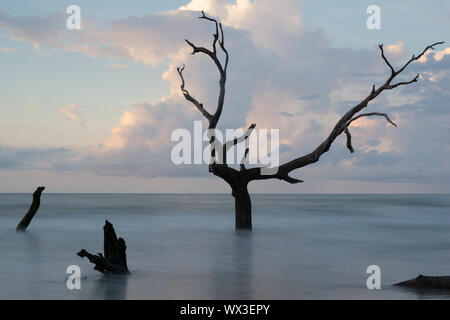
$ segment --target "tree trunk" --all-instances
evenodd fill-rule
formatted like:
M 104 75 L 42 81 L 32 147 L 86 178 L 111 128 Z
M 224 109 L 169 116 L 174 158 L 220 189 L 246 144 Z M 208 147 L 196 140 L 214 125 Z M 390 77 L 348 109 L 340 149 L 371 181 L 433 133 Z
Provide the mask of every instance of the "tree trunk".
M 241 185 L 237 188 L 234 188 L 232 193 L 235 199 L 235 227 L 238 231 L 238 229 L 243 229 L 252 230 L 251 204 L 251 200 L 247 189 L 247 185 Z
M 16 228 L 16 231 L 25 231 L 28 226 L 31 222 L 31 221 L 38 210 L 40 206 L 40 200 L 41 194 L 45 188 L 46 187 L 40 186 L 39 186 L 33 194 L 33 200 L 31 205 L 27 213 L 19 223 Z
M 108 221 L 106 220 L 103 228 L 104 232 L 104 256 L 100 253 L 94 255 L 88 252 L 84 249 L 77 253 L 78 256 L 82 257 L 87 257 L 91 263 L 95 264 L 94 270 L 97 270 L 102 273 L 121 274 L 128 274 L 130 273 L 127 266 L 126 251 L 126 246 L 124 238 L 117 238 L 113 225 Z

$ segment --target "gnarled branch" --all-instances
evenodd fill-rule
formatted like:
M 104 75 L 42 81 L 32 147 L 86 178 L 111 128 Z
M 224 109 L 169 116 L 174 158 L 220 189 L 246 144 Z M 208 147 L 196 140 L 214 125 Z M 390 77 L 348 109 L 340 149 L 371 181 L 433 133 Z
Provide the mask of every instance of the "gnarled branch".
M 395 71 L 393 67 L 386 57 L 384 53 L 383 44 L 379 44 L 379 48 L 381 52 L 382 59 L 383 59 L 390 69 L 392 74 L 396 72 Z
M 212 115 L 204 108 L 202 103 L 198 102 L 195 98 L 191 96 L 187 89 L 185 89 L 185 81 L 183 76 L 183 72 L 185 67 L 183 66 L 182 68 L 178 67 L 177 70 L 182 82 L 180 87 L 185 99 L 193 103 L 196 107 L 208 121 L 211 121 L 212 117 Z
M 436 42 L 436 43 L 429 45 L 417 56 L 413 55 L 410 60 L 407 61 L 400 69 L 396 70 L 392 67 L 392 65 L 384 55 L 383 44 L 380 44 L 379 46 L 381 53 L 383 59 L 389 67 L 392 73 L 383 86 L 380 87 L 381 91 L 386 90 L 393 89 L 399 86 L 403 85 L 407 85 L 417 81 L 420 75 L 416 75 L 412 80 L 408 81 L 400 82 L 395 84 L 391 84 L 392 80 L 398 75 L 406 69 L 409 64 L 420 59 L 424 55 L 425 55 L 428 50 L 434 50 L 434 46 L 442 44 L 445 42 Z
M 251 124 L 247 130 L 241 136 L 229 141 L 225 142 L 222 147 L 223 156 L 224 162 L 224 164 L 227 164 L 227 153 L 231 147 L 232 147 L 238 144 L 247 140 L 251 134 L 256 125 L 257 124 Z
M 347 140 L 346 145 L 346 146 L 352 154 L 353 152 L 354 154 L 354 149 L 352 145 L 351 139 L 352 139 L 350 132 L 348 128 L 352 122 L 358 119 L 363 117 L 376 116 L 380 116 L 385 117 L 388 123 L 392 124 L 393 126 L 397 127 L 396 123 L 393 122 L 386 113 L 371 112 L 373 113 L 369 113 L 359 114 L 360 115 L 354 117 L 347 122 L 344 126 L 344 132 L 346 135 Z
M 223 29 L 222 24 L 215 19 L 206 16 L 202 10 L 202 16 L 198 18 L 214 22 L 216 27 L 214 35 L 213 45 L 212 43 L 213 49 L 212 51 L 206 48 L 197 46 L 188 40 L 185 40 L 188 45 L 192 47 L 193 51 L 192 54 L 201 53 L 205 54 L 213 60 L 218 69 L 220 75 L 219 84 L 219 93 L 216 111 L 212 115 L 208 113 L 205 116 L 203 105 L 199 103 L 184 89 L 184 80 L 182 74 L 184 68 L 177 68 L 177 69 L 182 81 L 182 91 L 186 99 L 192 102 L 209 121 L 209 129 L 215 128 L 218 122 L 222 112 L 224 103 L 225 93 L 226 75 L 229 58 L 228 52 L 225 47 Z M 219 42 L 220 47 L 225 54 L 225 60 L 224 64 L 221 63 L 217 55 L 216 43 Z M 220 37 L 219 34 L 219 28 L 220 30 Z
M 240 170 L 241 172 L 245 170 L 246 169 L 245 166 L 245 161 L 249 152 L 249 148 L 247 147 L 245 150 L 245 152 L 240 164 Z
M 376 112 L 356 115 L 363 109 L 383 91 L 393 89 L 400 86 L 410 84 L 418 80 L 419 75 L 410 81 L 390 84 L 401 72 L 403 72 L 410 63 L 419 59 L 429 50 L 434 48 L 434 46 L 445 43 L 443 42 L 437 42 L 426 47 L 418 56 L 414 56 L 409 60 L 400 68 L 396 71 L 392 65 L 384 55 L 383 45 L 379 46 L 382 57 L 391 70 L 391 74 L 382 86 L 377 88 L 374 84 L 370 94 L 359 103 L 348 111 L 345 115 L 340 118 L 327 138 L 315 149 L 310 153 L 292 160 L 274 169 L 277 173 L 265 175 L 261 173 L 261 168 L 257 167 L 248 169 L 244 172 L 248 181 L 257 180 L 262 180 L 276 178 L 292 183 L 300 182 L 292 178 L 287 175 L 293 170 L 298 169 L 317 162 L 324 153 L 328 152 L 332 144 L 341 133 L 345 132 L 347 139 L 347 146 L 352 153 L 354 151 L 351 142 L 351 136 L 348 127 L 353 121 L 361 117 L 370 116 L 384 116 L 388 122 L 395 126 L 397 125 L 385 114 Z
M 217 20 L 210 18 L 205 15 L 204 11 L 202 11 L 202 16 L 198 18 L 201 19 L 203 19 L 211 21 L 215 23 L 215 32 L 213 35 L 214 39 L 213 44 L 213 50 L 215 54 L 217 52 L 216 48 L 216 44 L 219 39 L 218 24 Z
M 359 116 L 354 117 L 347 122 L 346 125 L 347 127 L 354 121 L 358 119 L 363 117 L 376 116 L 380 116 L 385 117 L 386 121 L 395 127 L 397 127 L 397 124 L 392 121 L 386 113 L 370 112 L 372 113 L 367 113 L 357 115 Z
M 439 42 L 437 42 L 433 44 L 427 46 L 417 57 L 414 55 L 413 54 L 412 58 L 397 71 L 394 73 L 398 74 L 405 70 L 406 68 L 411 62 L 419 60 L 423 55 L 425 55 L 428 50 L 432 50 L 436 49 L 433 47 L 446 43 L 443 41 Z
M 227 141 L 224 145 L 225 151 L 228 151 L 231 147 L 248 139 L 256 125 L 257 124 L 251 124 L 245 133 L 239 137 L 236 138 L 230 141 Z
M 353 153 L 354 153 L 354 149 L 351 142 L 351 136 L 350 132 L 347 125 L 346 127 L 345 125 L 344 131 L 346 135 L 347 139 L 347 141 L 346 145 L 350 152 Z

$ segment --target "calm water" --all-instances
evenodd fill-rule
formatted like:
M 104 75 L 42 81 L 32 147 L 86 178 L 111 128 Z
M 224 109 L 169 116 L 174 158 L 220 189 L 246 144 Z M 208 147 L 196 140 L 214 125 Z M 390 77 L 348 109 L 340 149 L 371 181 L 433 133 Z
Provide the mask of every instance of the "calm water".
M 0 194 L 0 299 L 399 299 L 450 298 L 445 292 L 409 290 L 391 286 L 396 282 L 408 279 L 420 273 L 432 275 L 450 275 L 450 195 L 253 195 L 254 232 L 234 232 L 234 203 L 230 195 L 66 194 L 48 194 L 44 192 L 40 209 L 25 235 L 15 232 L 15 227 L 26 211 L 31 201 L 31 195 L 17 194 Z M 123 236 L 127 242 L 128 264 L 132 275 L 128 277 L 104 277 L 86 260 L 75 255 L 82 247 L 94 253 L 102 251 L 103 245 L 102 227 L 106 218 L 113 223 L 119 236 Z M 80 265 L 82 272 L 81 290 L 67 290 L 66 285 L 66 267 L 73 264 Z M 366 286 L 366 267 L 373 264 L 381 266 L 382 290 L 368 290 Z

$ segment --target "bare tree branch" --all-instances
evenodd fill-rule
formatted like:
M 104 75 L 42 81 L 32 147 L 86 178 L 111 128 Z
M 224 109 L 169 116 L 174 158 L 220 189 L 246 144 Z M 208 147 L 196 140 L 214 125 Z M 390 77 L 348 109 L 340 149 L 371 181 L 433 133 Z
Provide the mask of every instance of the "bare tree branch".
M 209 121 L 209 129 L 212 129 L 216 127 L 222 112 L 224 103 L 225 94 L 226 74 L 229 58 L 229 56 L 224 44 L 224 38 L 222 25 L 215 19 L 206 16 L 202 10 L 202 16 L 198 18 L 214 22 L 216 27 L 215 32 L 213 35 L 214 38 L 213 43 L 213 51 L 203 47 L 198 47 L 188 40 L 185 40 L 188 45 L 192 47 L 193 51 L 192 54 L 195 54 L 199 52 L 208 55 L 213 60 L 218 69 L 220 75 L 219 84 L 219 93 L 216 111 L 212 115 L 208 113 L 205 116 L 203 105 L 197 102 L 189 93 L 185 94 L 184 89 L 184 80 L 182 76 L 182 72 L 184 68 L 178 68 L 180 76 L 182 79 L 182 90 L 185 95 L 185 98 L 195 104 L 202 113 Z M 225 54 L 225 62 L 223 66 L 217 55 L 217 51 L 216 47 L 217 41 Z M 219 28 L 220 32 L 221 40 L 219 37 Z
M 236 138 L 232 140 L 226 142 L 223 147 L 224 147 L 224 152 L 228 151 L 231 147 L 248 139 L 256 125 L 257 124 L 251 124 L 245 133 L 239 137 Z
M 346 125 L 347 127 L 354 121 L 362 117 L 377 116 L 381 116 L 385 118 L 387 122 L 391 124 L 395 127 L 397 127 L 397 124 L 392 121 L 386 113 L 383 113 L 373 112 L 371 113 L 366 113 L 357 115 L 359 116 L 354 117 L 347 122 Z
M 317 162 L 324 153 L 328 152 L 331 146 L 338 136 L 345 132 L 347 139 L 347 148 L 354 153 L 349 127 L 352 122 L 362 117 L 377 116 L 383 116 L 390 123 L 395 126 L 397 125 L 385 114 L 375 112 L 371 113 L 359 114 L 368 104 L 384 91 L 417 82 L 419 75 L 408 81 L 391 82 L 405 70 L 410 63 L 419 59 L 435 46 L 444 42 L 438 42 L 426 47 L 417 57 L 413 55 L 400 69 L 396 70 L 385 55 L 383 45 L 378 45 L 381 52 L 381 57 L 390 69 L 390 75 L 384 83 L 377 88 L 373 85 L 369 94 L 361 102 L 354 106 L 341 117 L 325 140 L 311 152 L 274 168 L 264 168 L 258 167 L 246 168 L 245 163 L 250 147 L 246 145 L 245 153 L 241 161 L 239 171 L 227 165 L 226 160 L 226 153 L 229 148 L 241 142 L 246 142 L 255 125 L 250 126 L 246 133 L 222 145 L 215 141 L 215 136 L 210 133 L 209 140 L 212 147 L 211 156 L 213 163 L 209 165 L 209 171 L 224 180 L 230 185 L 235 202 L 235 229 L 252 229 L 251 208 L 251 202 L 247 187 L 249 182 L 254 180 L 279 179 L 293 184 L 303 182 L 302 180 L 294 178 L 289 175 L 292 171 Z M 184 68 L 177 68 L 182 82 L 181 89 L 186 99 L 194 104 L 209 121 L 209 129 L 215 129 L 221 115 L 224 104 L 227 69 L 229 58 L 228 52 L 225 47 L 223 26 L 216 19 L 207 17 L 203 11 L 199 18 L 215 23 L 215 29 L 211 50 L 203 47 L 198 47 L 187 39 L 186 42 L 193 50 L 192 54 L 202 53 L 210 57 L 217 67 L 220 75 L 219 84 L 219 93 L 215 113 L 208 113 L 198 101 L 192 97 L 185 88 L 184 80 L 182 74 Z M 222 63 L 218 56 L 217 42 L 225 55 L 225 61 Z M 216 158 L 216 148 L 224 154 L 224 162 L 217 161 L 220 157 Z
M 383 44 L 379 44 L 379 48 L 381 52 L 381 55 L 383 59 L 388 66 L 391 70 L 392 75 L 395 71 L 394 69 L 388 60 L 385 56 L 383 46 Z
M 213 35 L 214 39 L 213 44 L 213 52 L 215 53 L 217 52 L 216 48 L 216 44 L 219 38 L 218 25 L 218 24 L 217 20 L 210 18 L 205 15 L 204 11 L 200 11 L 202 12 L 202 16 L 198 18 L 201 19 L 205 19 L 214 22 L 215 24 L 216 31 L 215 32 Z
M 249 152 L 249 148 L 247 147 L 245 151 L 245 153 L 241 161 L 240 168 L 240 170 L 241 172 L 245 170 L 246 169 L 245 166 L 245 161 L 247 156 Z
M 418 79 L 420 75 L 418 73 L 412 80 L 408 81 L 399 82 L 395 84 L 391 85 L 389 85 L 388 84 L 387 89 L 392 89 L 402 85 L 407 85 L 412 83 L 417 82 Z
M 198 47 L 193 44 L 193 43 L 186 39 L 185 38 L 186 43 L 190 45 L 193 49 L 192 55 L 193 55 L 199 52 L 203 53 L 209 56 L 214 62 L 219 70 L 220 74 L 221 73 L 224 71 L 220 62 L 217 57 L 216 52 L 210 51 L 210 50 L 203 47 Z
M 384 87 L 383 90 L 386 89 L 392 89 L 402 85 L 407 85 L 417 81 L 420 75 L 416 75 L 416 77 L 410 81 L 402 82 L 396 83 L 398 84 L 392 84 L 391 86 L 391 81 L 399 74 L 405 70 L 409 64 L 420 59 L 423 55 L 425 55 L 428 50 L 434 50 L 434 46 L 442 44 L 445 42 L 436 42 L 436 43 L 429 45 L 417 56 L 413 55 L 410 60 L 407 61 L 400 69 L 396 71 L 386 57 L 385 57 L 383 48 L 383 44 L 380 44 L 379 46 L 381 53 L 383 59 L 389 67 L 391 71 L 391 75 L 386 82 L 382 87 Z
M 366 113 L 357 115 L 359 116 L 354 117 L 347 122 L 344 126 L 344 134 L 345 132 L 347 138 L 347 142 L 346 145 L 350 152 L 354 154 L 354 149 L 352 145 L 351 139 L 352 139 L 350 132 L 348 128 L 352 122 L 358 119 L 363 117 L 376 116 L 381 116 L 385 118 L 387 122 L 391 124 L 395 127 L 397 127 L 397 126 L 389 117 L 386 113 L 383 113 L 374 112 L 370 113 Z
M 278 179 L 283 180 L 289 183 L 293 184 L 305 182 L 303 180 L 297 179 L 291 177 L 287 174 L 283 174 L 278 177 Z
M 226 70 L 228 65 L 229 57 L 229 55 L 227 49 L 225 47 L 224 41 L 224 37 L 223 28 L 221 23 L 219 23 L 219 25 L 221 33 L 221 41 L 220 39 L 219 43 L 221 47 L 221 48 L 225 54 L 225 59 L 224 70 Z
M 186 100 L 187 100 L 193 103 L 196 107 L 208 121 L 211 121 L 212 117 L 212 116 L 209 112 L 205 110 L 202 103 L 198 102 L 195 98 L 191 96 L 187 89 L 185 89 L 185 81 L 183 76 L 183 72 L 185 67 L 183 66 L 182 68 L 178 67 L 177 70 L 182 82 L 181 85 L 181 90 Z
M 298 169 L 317 162 L 324 153 L 328 152 L 331 146 L 337 137 L 345 131 L 347 138 L 347 146 L 352 153 L 353 148 L 351 144 L 351 136 L 347 126 L 355 120 L 361 117 L 368 116 L 384 116 L 388 122 L 395 126 L 397 125 L 385 114 L 377 113 L 371 113 L 356 115 L 381 93 L 386 90 L 390 90 L 402 85 L 410 84 L 418 81 L 419 74 L 413 80 L 406 82 L 400 82 L 395 84 L 391 84 L 392 80 L 398 75 L 405 70 L 410 63 L 419 59 L 429 50 L 434 48 L 434 46 L 445 43 L 443 42 L 437 42 L 426 47 L 418 56 L 414 56 L 409 60 L 397 71 L 392 66 L 384 55 L 383 46 L 379 45 L 382 57 L 391 70 L 391 74 L 385 82 L 377 89 L 374 84 L 370 94 L 359 103 L 348 111 L 337 123 L 327 138 L 314 150 L 310 153 L 290 161 L 278 167 L 275 174 L 265 175 L 261 174 L 261 168 L 257 167 L 248 169 L 244 171 L 246 181 L 271 179 L 276 178 L 292 183 L 301 182 L 288 176 L 291 171 Z
M 347 126 L 345 126 L 344 131 L 346 135 L 347 139 L 347 141 L 346 145 L 350 152 L 353 153 L 354 153 L 354 149 L 351 142 L 351 135 L 349 130 Z
M 439 42 L 437 42 L 433 44 L 427 46 L 417 57 L 414 54 L 412 57 L 406 64 L 397 71 L 396 70 L 396 74 L 398 74 L 405 70 L 406 68 L 411 62 L 419 60 L 423 55 L 425 55 L 428 50 L 434 50 L 435 48 L 433 47 L 446 43 L 443 41 Z
M 229 141 L 225 142 L 222 146 L 223 160 L 224 164 L 227 164 L 227 153 L 229 149 L 238 144 L 248 139 L 256 125 L 257 124 L 252 124 L 252 126 L 251 124 L 245 133 L 241 135 L 241 136 Z

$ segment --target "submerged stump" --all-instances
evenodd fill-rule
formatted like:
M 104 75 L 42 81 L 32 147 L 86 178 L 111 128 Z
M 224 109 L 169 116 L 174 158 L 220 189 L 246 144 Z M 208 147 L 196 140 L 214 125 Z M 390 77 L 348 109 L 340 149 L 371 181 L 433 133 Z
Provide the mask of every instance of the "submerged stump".
M 82 257 L 87 257 L 91 263 L 95 264 L 94 270 L 97 270 L 102 273 L 117 274 L 128 274 L 130 273 L 127 266 L 126 251 L 126 244 L 124 238 L 117 238 L 113 225 L 108 221 L 106 220 L 103 228 L 104 232 L 104 256 L 102 253 L 92 254 L 83 249 L 77 253 L 78 256 Z
M 16 228 L 16 231 L 25 231 L 28 226 L 38 210 L 40 206 L 40 200 L 41 194 L 45 188 L 46 187 L 40 186 L 34 191 L 33 196 L 33 200 L 31 205 L 27 213 L 22 219 L 19 223 Z
M 421 274 L 415 278 L 409 280 L 394 284 L 394 285 L 414 288 L 421 289 L 450 289 L 450 276 L 425 276 Z

